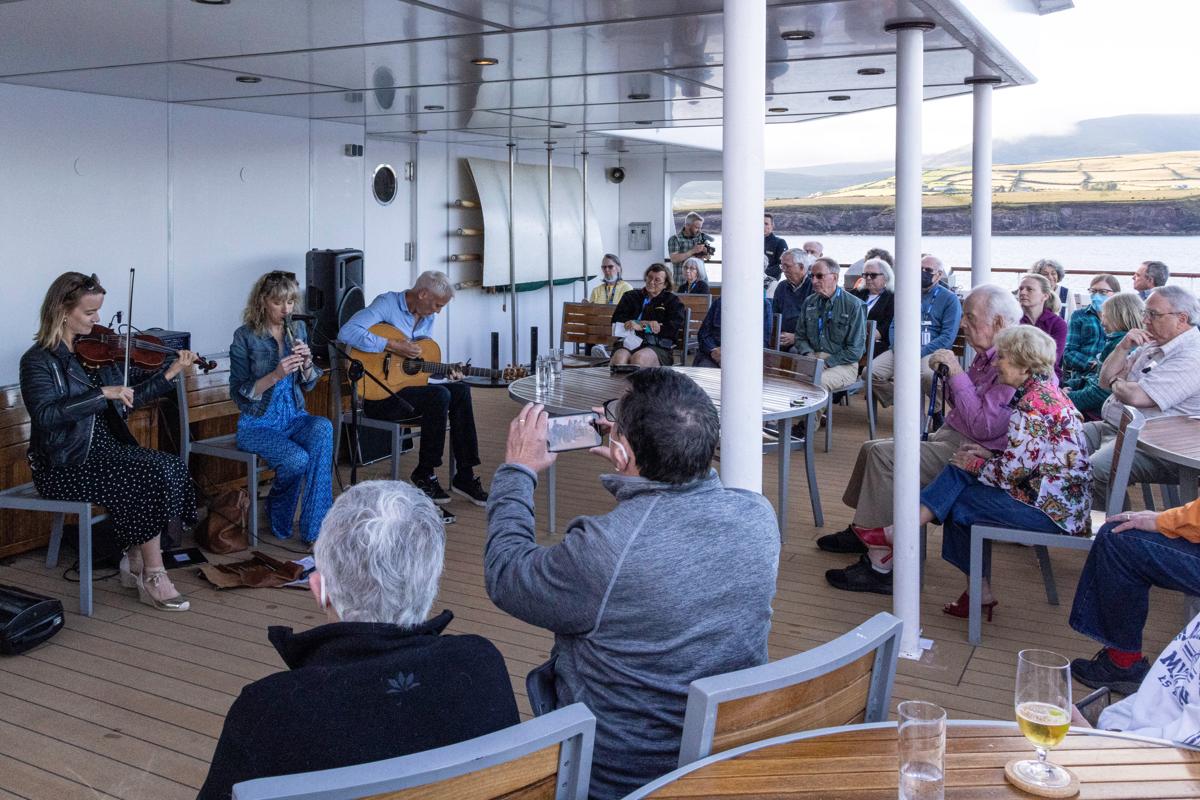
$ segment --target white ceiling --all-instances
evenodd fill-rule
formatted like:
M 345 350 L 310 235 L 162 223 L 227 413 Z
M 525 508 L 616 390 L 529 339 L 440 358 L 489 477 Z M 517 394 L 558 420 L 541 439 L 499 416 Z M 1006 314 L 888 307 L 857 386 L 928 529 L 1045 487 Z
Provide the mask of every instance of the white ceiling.
M 438 141 L 557 140 L 560 147 L 578 146 L 585 131 L 720 124 L 721 119 L 723 34 L 720 0 L 235 0 L 221 6 L 186 0 L 0 0 L 0 82 L 363 124 L 368 134 L 405 140 L 419 134 Z M 940 23 L 926 38 L 926 98 L 969 92 L 962 80 L 975 72 L 977 58 L 1008 84 L 1031 82 L 1032 77 L 971 15 L 960 0 L 767 0 L 767 121 L 797 121 L 891 105 L 894 101 L 894 36 L 884 31 L 885 22 L 900 17 L 923 17 Z M 780 34 L 793 29 L 815 32 L 809 41 L 785 41 Z M 476 66 L 469 59 L 482 56 L 500 59 L 496 66 Z M 883 68 L 880 75 L 859 75 L 860 68 Z M 239 75 L 261 78 L 259 83 L 238 83 Z

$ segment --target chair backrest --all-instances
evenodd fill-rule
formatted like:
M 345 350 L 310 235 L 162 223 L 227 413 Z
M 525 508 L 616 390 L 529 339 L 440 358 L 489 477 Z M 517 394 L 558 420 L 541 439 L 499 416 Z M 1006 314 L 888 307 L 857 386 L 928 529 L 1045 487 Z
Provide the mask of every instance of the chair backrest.
M 763 353 L 763 361 L 764 375 L 789 379 L 811 384 L 819 385 L 824 366 L 824 361 L 811 355 L 800 355 L 777 350 L 765 349 Z
M 365 798 L 408 800 L 443 798 L 466 800 L 519 797 L 523 800 L 584 800 L 588 793 L 596 719 L 584 705 L 577 703 L 503 730 L 460 743 L 405 756 L 355 766 L 246 781 L 233 786 L 233 800 L 347 800 Z
M 876 340 L 877 321 L 873 320 L 868 320 L 866 325 L 865 340 L 864 363 L 861 365 L 867 370 L 863 378 L 869 383 L 870 379 L 873 374 L 872 361 L 874 361 Z
M 678 765 L 682 766 L 717 752 L 780 735 L 826 727 L 887 720 L 902 622 L 890 614 L 882 612 L 837 639 L 806 652 L 768 664 L 693 681 L 689 689 Z
M 193 366 L 186 369 L 176 382 L 181 456 L 186 463 L 191 451 L 190 424 L 227 416 L 237 416 L 241 412 L 229 396 L 230 362 L 228 357 L 216 358 L 217 368 L 207 373 L 200 372 Z
M 685 323 L 678 335 L 676 345 L 681 356 L 686 356 L 693 343 L 698 341 L 698 333 L 711 306 L 712 296 L 708 293 L 703 294 L 678 294 L 677 296 L 685 307 Z
M 608 345 L 613 339 L 611 318 L 616 306 L 583 302 L 564 302 L 561 318 L 560 341 L 564 347 L 572 343 L 577 353 L 581 351 L 585 353 L 594 345 Z
M 767 349 L 778 350 L 782 331 L 782 327 L 783 315 L 779 313 L 772 314 L 772 323 L 771 332 Z
M 31 429 L 30 417 L 24 405 L 19 386 L 15 385 L 0 387 L 0 489 L 5 489 L 28 482 L 31 478 L 27 455 Z M 6 526 L 12 525 L 11 511 L 5 511 L 3 521 Z
M 1106 514 L 1110 516 L 1119 513 L 1123 510 L 1132 465 L 1136 449 L 1136 444 L 1145 423 L 1145 419 L 1142 413 L 1133 406 L 1124 405 L 1115 441 L 1111 477 L 1109 481 Z

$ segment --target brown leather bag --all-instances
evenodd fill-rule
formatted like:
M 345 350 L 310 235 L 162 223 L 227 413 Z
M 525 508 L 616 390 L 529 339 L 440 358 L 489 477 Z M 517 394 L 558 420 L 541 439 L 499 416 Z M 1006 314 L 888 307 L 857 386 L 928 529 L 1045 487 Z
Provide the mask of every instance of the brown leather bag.
M 198 533 L 197 540 L 200 547 L 209 552 L 219 555 L 243 551 L 249 548 L 247 521 L 249 499 L 245 489 L 227 491 L 217 495 L 211 504 L 203 527 Z

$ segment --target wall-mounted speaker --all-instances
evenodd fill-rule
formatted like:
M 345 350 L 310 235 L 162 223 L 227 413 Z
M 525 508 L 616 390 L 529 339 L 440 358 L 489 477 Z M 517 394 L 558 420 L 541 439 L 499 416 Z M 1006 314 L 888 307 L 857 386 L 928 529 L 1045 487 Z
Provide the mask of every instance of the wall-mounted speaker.
M 621 183 L 625 178 L 625 170 L 621 167 L 612 167 L 607 170 L 607 176 L 609 181 L 616 184 Z

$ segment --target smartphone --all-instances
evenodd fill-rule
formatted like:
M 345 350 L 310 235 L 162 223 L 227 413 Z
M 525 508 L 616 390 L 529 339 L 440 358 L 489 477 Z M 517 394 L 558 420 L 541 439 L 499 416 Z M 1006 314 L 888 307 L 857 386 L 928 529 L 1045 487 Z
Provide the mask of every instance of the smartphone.
M 560 452 L 595 447 L 601 445 L 602 441 L 597 424 L 598 418 L 596 413 L 587 413 L 549 418 L 548 439 L 548 448 L 550 452 Z

